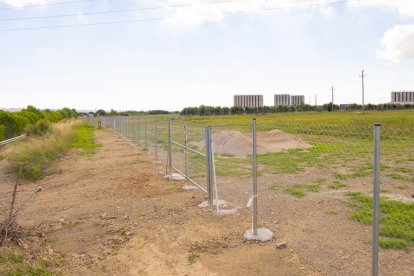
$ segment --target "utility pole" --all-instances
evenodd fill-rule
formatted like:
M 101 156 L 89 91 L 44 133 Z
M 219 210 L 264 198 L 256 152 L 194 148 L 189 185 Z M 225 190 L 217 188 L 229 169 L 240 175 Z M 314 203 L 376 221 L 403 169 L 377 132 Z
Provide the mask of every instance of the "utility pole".
M 359 76 L 362 78 L 362 111 L 364 111 L 364 77 L 366 77 L 366 75 L 364 75 L 364 70 L 362 70 L 362 75 Z
M 317 106 L 317 95 L 315 95 L 315 106 Z
M 335 111 L 334 110 L 334 89 L 333 85 L 331 89 L 332 93 L 332 107 L 331 112 Z

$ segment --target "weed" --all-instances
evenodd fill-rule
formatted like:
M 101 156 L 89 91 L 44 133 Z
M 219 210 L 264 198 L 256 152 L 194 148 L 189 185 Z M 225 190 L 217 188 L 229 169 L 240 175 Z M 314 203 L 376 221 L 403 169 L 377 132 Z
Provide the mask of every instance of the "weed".
M 408 189 L 408 185 L 400 185 L 396 186 L 397 189 L 404 190 Z
M 195 263 L 196 262 L 198 257 L 194 252 L 195 251 L 191 250 L 188 252 L 187 259 L 187 260 L 190 265 Z
M 62 266 L 64 262 L 64 259 L 62 258 L 46 258 L 48 259 L 43 259 L 38 261 L 39 265 L 41 265 L 43 267 L 53 267 Z
M 320 184 L 324 184 L 326 181 L 326 179 L 324 178 L 318 178 L 318 179 L 313 182 L 313 183 Z
M 335 190 L 340 189 L 348 186 L 346 185 L 348 184 L 341 183 L 343 182 L 335 181 L 334 183 L 328 186 L 329 189 L 333 189 Z
M 405 179 L 405 177 L 401 175 L 396 173 L 391 173 L 393 174 L 388 174 L 387 176 L 395 180 L 400 180 Z
M 269 190 L 274 190 L 272 191 L 279 189 L 280 187 L 280 185 L 278 184 L 273 184 L 268 187 Z
M 405 167 L 398 167 L 394 169 L 395 171 L 403 173 L 409 173 L 413 171 L 411 168 Z
M 299 198 L 303 198 L 306 194 L 306 192 L 318 192 L 320 189 L 320 184 L 316 183 L 305 185 L 307 184 L 296 184 L 286 189 L 283 191 L 295 197 Z
M 18 264 L 23 262 L 23 257 L 20 255 L 18 253 L 6 248 L 1 248 L 0 251 L 0 264 L 10 263 L 14 264 Z
M 1 271 L 2 275 L 17 275 L 40 276 L 48 276 L 53 274 L 42 266 L 44 266 L 42 263 L 40 268 L 38 265 L 33 265 L 24 261 L 23 257 L 16 252 L 7 248 L 0 248 L 0 261 Z
M 332 215 L 332 216 L 340 214 L 336 211 L 326 211 L 325 214 L 328 215 Z
M 311 184 L 307 185 L 306 189 L 308 190 L 306 191 L 315 192 L 319 192 L 320 190 L 320 184 L 316 183 Z

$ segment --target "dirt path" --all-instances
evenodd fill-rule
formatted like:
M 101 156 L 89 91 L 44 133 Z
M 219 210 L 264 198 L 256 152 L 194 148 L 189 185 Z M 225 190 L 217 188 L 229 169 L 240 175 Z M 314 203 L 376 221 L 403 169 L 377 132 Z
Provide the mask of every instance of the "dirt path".
M 19 198 L 26 198 L 41 185 L 42 191 L 35 199 L 29 202 L 19 218 L 19 224 L 29 227 L 38 226 L 46 235 L 41 238 L 31 238 L 22 243 L 26 256 L 47 260 L 52 271 L 61 271 L 66 275 L 269 275 L 309 275 L 328 274 L 315 265 L 304 262 L 296 251 L 291 248 L 280 250 L 275 248 L 278 238 L 266 244 L 246 243 L 242 239 L 244 231 L 250 227 L 251 215 L 247 210 L 230 216 L 220 217 L 215 215 L 209 210 L 200 209 L 197 205 L 204 200 L 204 194 L 198 191 L 183 191 L 179 188 L 181 183 L 164 180 L 165 164 L 152 164 L 152 158 L 144 153 L 135 145 L 111 130 L 96 131 L 96 139 L 102 146 L 94 156 L 83 157 L 74 151 L 57 164 L 57 173 L 35 183 L 27 182 L 20 186 Z M 2 161 L 0 178 L 1 182 L 1 197 L 0 210 L 5 211 L 15 176 L 6 173 L 4 160 Z

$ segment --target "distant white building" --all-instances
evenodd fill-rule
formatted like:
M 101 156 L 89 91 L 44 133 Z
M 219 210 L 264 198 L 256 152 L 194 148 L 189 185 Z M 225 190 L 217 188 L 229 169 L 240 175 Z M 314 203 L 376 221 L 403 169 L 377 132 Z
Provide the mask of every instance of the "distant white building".
M 305 103 L 305 100 L 304 95 L 294 95 L 292 96 L 291 97 L 291 105 L 301 105 Z
M 19 112 L 23 109 L 21 108 L 1 108 L 0 110 L 6 111 L 9 112 Z
M 291 96 L 288 94 L 277 94 L 275 95 L 274 96 L 274 106 L 290 106 L 291 102 Z
M 274 105 L 277 106 L 291 106 L 300 105 L 305 103 L 305 100 L 304 95 L 292 95 L 292 96 L 288 94 L 278 94 L 274 95 Z
M 394 91 L 396 92 L 391 92 L 391 103 L 406 104 L 414 104 L 414 92 L 408 91 Z
M 247 107 L 252 108 L 263 107 L 263 95 L 234 95 L 234 106 Z

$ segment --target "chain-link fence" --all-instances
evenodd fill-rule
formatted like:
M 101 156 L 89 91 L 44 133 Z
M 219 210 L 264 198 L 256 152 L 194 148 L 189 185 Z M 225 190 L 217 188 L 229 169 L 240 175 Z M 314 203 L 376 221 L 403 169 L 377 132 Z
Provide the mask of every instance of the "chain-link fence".
M 118 131 L 132 140 L 162 161 L 168 164 L 170 177 L 174 172 L 188 180 L 207 194 L 210 204 L 216 203 L 213 198 L 227 200 L 227 205 L 237 210 L 252 206 L 253 212 L 253 228 L 271 228 L 279 241 L 285 241 L 298 251 L 304 260 L 321 268 L 329 274 L 342 275 L 362 275 L 379 273 L 385 275 L 414 275 L 414 261 L 413 256 L 414 238 L 414 133 L 409 130 L 394 130 L 384 126 L 376 128 L 379 143 L 375 143 L 374 126 L 358 126 L 346 124 L 323 124 L 308 122 L 282 122 L 265 118 L 257 120 L 255 130 L 253 123 L 227 126 L 208 126 L 193 124 L 179 120 L 155 120 L 139 116 L 100 118 L 104 125 Z M 380 153 L 375 164 L 375 152 Z M 375 174 L 378 186 L 373 186 Z M 376 225 L 376 214 L 378 214 L 378 229 Z M 374 212 L 377 205 L 379 213 Z

